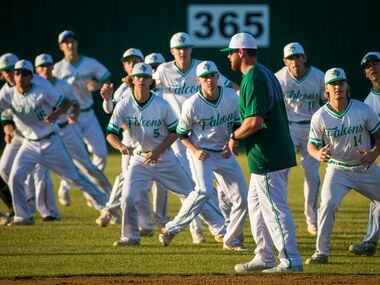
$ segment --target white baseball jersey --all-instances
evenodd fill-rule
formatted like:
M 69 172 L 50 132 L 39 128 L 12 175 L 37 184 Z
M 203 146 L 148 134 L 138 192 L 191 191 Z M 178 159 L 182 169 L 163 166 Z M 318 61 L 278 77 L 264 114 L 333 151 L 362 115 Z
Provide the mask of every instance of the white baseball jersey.
M 380 93 L 372 89 L 368 96 L 367 97 L 364 102 L 365 103 L 370 106 L 372 110 L 376 113 L 379 118 L 380 118 Z
M 200 148 L 217 151 L 223 150 L 223 148 L 229 140 L 229 137 L 233 129 L 234 124 L 240 124 L 240 118 L 238 110 L 238 97 L 233 89 L 219 87 L 220 93 L 216 102 L 211 102 L 204 97 L 199 91 L 191 97 L 185 101 L 182 107 L 181 118 L 176 130 L 180 134 L 190 134 L 190 139 L 195 146 Z
M 327 100 L 324 96 L 324 73 L 315 67 L 309 67 L 308 71 L 301 80 L 298 80 L 292 76 L 287 66 L 285 66 L 275 74 L 279 81 L 282 88 L 288 119 L 291 122 L 310 121 L 312 116 L 319 108 L 319 102 Z
M 354 99 L 350 99 L 349 103 L 345 110 L 339 114 L 331 108 L 328 103 L 321 108 L 313 115 L 309 137 L 309 143 L 321 147 L 323 142 L 330 145 L 331 157 L 329 163 L 333 165 L 343 166 L 347 167 L 361 165 L 360 157 L 357 152 L 360 150 L 370 150 L 370 138 L 369 134 L 377 134 L 380 130 L 380 122 L 373 110 L 367 105 Z
M 53 87 L 55 91 L 59 94 L 61 94 L 68 99 L 72 101 L 73 105 L 78 103 L 77 95 L 72 87 L 66 81 L 59 79 L 55 78 L 53 83 Z M 59 116 L 56 122 L 57 123 L 63 123 L 67 122 L 67 114 L 69 114 L 70 113 L 72 108 L 69 108 L 69 109 L 66 113 Z
M 93 104 L 93 100 L 92 93 L 87 90 L 87 82 L 90 80 L 95 80 L 102 83 L 108 80 L 110 76 L 109 71 L 99 62 L 95 59 L 89 57 L 81 56 L 79 62 L 74 65 L 69 62 L 64 58 L 58 62 L 54 65 L 53 74 L 56 78 L 62 79 L 66 81 L 71 85 L 72 85 L 78 96 L 78 100 L 82 110 L 83 109 L 90 108 Z
M 52 112 L 54 108 L 58 108 L 65 98 L 63 95 L 59 95 L 50 87 L 34 83 L 28 92 L 22 94 L 18 91 L 16 86 L 12 88 L 12 92 L 6 93 L 2 93 L 0 96 L 0 108 L 4 110 L 11 108 L 14 116 L 13 118 L 17 128 L 19 129 L 24 137 L 30 140 L 38 140 L 56 131 L 58 126 L 44 122 L 44 117 Z
M 189 98 L 194 94 L 200 90 L 200 86 L 196 79 L 196 67 L 201 61 L 193 58 L 191 65 L 188 70 L 184 73 L 179 70 L 174 61 L 163 63 L 158 67 L 156 71 L 153 75 L 153 78 L 156 82 L 157 87 L 162 89 L 163 94 L 163 98 L 169 102 L 175 113 L 179 118 L 181 110 L 181 107 L 185 100 Z M 219 81 L 219 85 L 223 86 L 228 86 L 231 82 L 220 73 Z
M 127 126 L 132 139 L 136 144 L 135 146 L 137 151 L 146 152 L 151 151 L 160 145 L 165 139 L 170 132 L 175 131 L 178 123 L 178 121 L 172 110 L 167 102 L 161 98 L 157 96 L 152 92 L 149 100 L 145 103 L 143 105 L 137 102 L 133 95 L 132 96 L 128 96 L 118 103 L 115 108 L 107 128 L 108 131 L 118 134 L 123 125 Z

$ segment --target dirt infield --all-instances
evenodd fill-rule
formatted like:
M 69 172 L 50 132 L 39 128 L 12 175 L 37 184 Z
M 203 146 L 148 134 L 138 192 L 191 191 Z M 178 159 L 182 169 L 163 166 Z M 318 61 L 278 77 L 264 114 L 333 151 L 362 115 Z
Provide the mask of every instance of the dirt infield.
M 64 285 L 73 284 L 78 285 L 82 284 L 85 285 L 90 284 L 97 285 L 110 284 L 114 285 L 123 284 L 171 284 L 179 285 L 186 284 L 196 285 L 211 284 L 219 285 L 224 284 L 283 284 L 337 284 L 380 284 L 380 275 L 318 275 L 296 274 L 290 274 L 286 275 L 271 275 L 269 276 L 259 275 L 186 275 L 140 276 L 131 275 L 125 276 L 88 276 L 66 277 L 17 279 L 15 280 L 0 280 L 0 284 L 12 285 L 25 284 L 32 285 L 36 284 L 47 285 Z

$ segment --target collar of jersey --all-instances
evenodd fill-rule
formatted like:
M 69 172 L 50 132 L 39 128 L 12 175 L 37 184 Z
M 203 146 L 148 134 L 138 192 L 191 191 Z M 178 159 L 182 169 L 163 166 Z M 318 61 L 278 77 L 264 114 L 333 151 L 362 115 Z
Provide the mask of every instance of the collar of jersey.
M 190 72 L 194 65 L 195 61 L 193 58 L 190 66 L 185 72 L 182 72 L 176 65 L 174 60 L 173 63 L 173 64 L 176 71 L 183 77 L 184 77 Z
M 140 104 L 142 103 L 140 103 L 136 100 L 134 95 L 132 91 L 131 96 L 131 97 L 135 105 L 141 110 L 143 110 L 148 107 L 148 104 L 149 106 L 154 97 L 154 93 L 152 92 L 150 92 L 150 97 L 147 102 Z
M 324 105 L 324 109 L 329 113 L 335 117 L 341 118 L 347 113 L 350 108 L 352 104 L 352 100 L 350 99 L 349 103 L 343 111 L 339 113 L 334 110 L 328 103 Z
M 292 75 L 289 69 L 288 67 L 287 70 L 287 71 L 290 77 L 298 84 L 302 83 L 306 78 L 310 75 L 312 67 L 309 67 L 307 71 L 301 79 L 299 80 Z
M 223 95 L 223 87 L 222 89 L 219 85 L 218 87 L 219 91 L 219 95 L 216 103 L 215 104 L 210 101 L 204 97 L 200 90 L 198 93 L 199 98 L 205 102 L 207 104 L 215 108 L 217 108 L 220 102 Z
M 64 60 L 68 63 L 70 64 L 68 65 L 74 66 L 76 68 L 82 63 L 84 56 L 80 55 L 78 56 L 80 56 L 79 61 L 75 64 L 73 64 L 68 61 L 64 58 Z
M 17 92 L 21 94 L 21 95 L 25 97 L 26 96 L 27 96 L 31 93 L 35 86 L 32 82 L 30 89 L 24 93 L 19 92 L 17 89 L 17 86 L 16 88 Z
M 371 89 L 371 92 L 375 95 L 380 96 L 380 92 L 378 92 L 373 89 Z

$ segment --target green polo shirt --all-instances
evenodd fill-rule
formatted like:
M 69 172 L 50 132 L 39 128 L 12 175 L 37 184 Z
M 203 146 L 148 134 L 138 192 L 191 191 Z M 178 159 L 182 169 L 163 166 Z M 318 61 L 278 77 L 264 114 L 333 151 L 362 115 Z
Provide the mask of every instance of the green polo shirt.
M 293 142 L 290 135 L 286 111 L 282 96 L 282 89 L 276 77 L 267 68 L 260 64 L 257 64 L 245 74 L 241 83 L 239 101 L 239 110 L 242 122 L 243 120 L 256 114 L 262 116 L 264 120 L 262 129 L 244 139 L 248 158 L 249 172 L 257 174 L 262 174 L 292 167 L 296 165 L 296 160 Z

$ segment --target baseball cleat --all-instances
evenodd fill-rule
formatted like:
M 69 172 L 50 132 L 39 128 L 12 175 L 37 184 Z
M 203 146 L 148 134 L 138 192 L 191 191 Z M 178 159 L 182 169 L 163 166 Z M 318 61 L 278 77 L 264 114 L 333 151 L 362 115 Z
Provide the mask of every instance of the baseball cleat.
M 363 243 L 355 244 L 351 244 L 349 248 L 349 251 L 358 255 L 362 255 L 373 256 L 376 252 L 377 246 L 375 243 L 367 242 L 361 242 Z
M 223 246 L 223 250 L 232 251 L 247 251 L 248 249 L 243 244 L 230 246 L 224 244 Z
M 112 217 L 109 223 L 112 225 L 116 225 L 121 223 L 121 219 L 119 215 L 117 213 L 113 213 L 112 216 Z
M 59 221 L 61 219 L 54 216 L 50 215 L 44 217 L 43 217 L 42 216 L 42 221 L 47 222 L 55 221 Z
M 126 246 L 135 246 L 140 245 L 140 239 L 134 240 L 136 239 L 127 239 L 125 240 L 120 240 L 113 243 L 113 246 L 117 247 Z
M 327 255 L 315 253 L 315 254 L 312 255 L 312 257 L 306 260 L 305 264 L 309 265 L 316 264 L 327 264 L 328 262 L 328 257 Z
M 224 236 L 222 235 L 216 235 L 215 237 L 214 235 L 214 240 L 218 243 L 223 243 L 224 241 Z
M 58 191 L 58 200 L 61 205 L 66 206 L 70 206 L 71 200 L 70 196 L 70 192 L 68 190 L 64 190 L 60 188 Z
M 165 228 L 159 236 L 159 241 L 162 245 L 167 246 L 169 246 L 171 242 L 175 235 L 171 233 Z
M 266 269 L 270 269 L 276 266 L 274 262 L 268 263 L 256 262 L 258 261 L 252 260 L 251 262 L 245 263 L 235 265 L 235 268 L 234 268 L 237 273 L 245 274 L 258 272 Z
M 153 237 L 154 235 L 154 230 L 152 229 L 141 229 L 140 232 L 140 236 L 143 237 Z
M 280 264 L 281 265 L 277 265 L 277 266 L 270 269 L 266 269 L 261 272 L 264 273 L 269 274 L 284 273 L 288 273 L 303 272 L 303 266 L 301 265 L 296 266 L 288 267 L 285 266 Z
M 106 227 L 112 218 L 113 217 L 110 211 L 108 210 L 104 210 L 101 214 L 96 220 L 96 224 L 102 227 Z
M 195 233 L 192 238 L 192 242 L 195 244 L 199 244 L 207 242 L 206 241 L 206 240 L 203 234 L 204 233 Z
M 34 219 L 32 218 L 24 219 L 26 218 L 13 218 L 13 220 L 6 225 L 11 226 L 25 226 L 34 225 L 35 223 Z
M 307 230 L 309 233 L 310 234 L 314 236 L 318 235 L 317 234 L 317 225 L 311 223 L 307 223 Z

